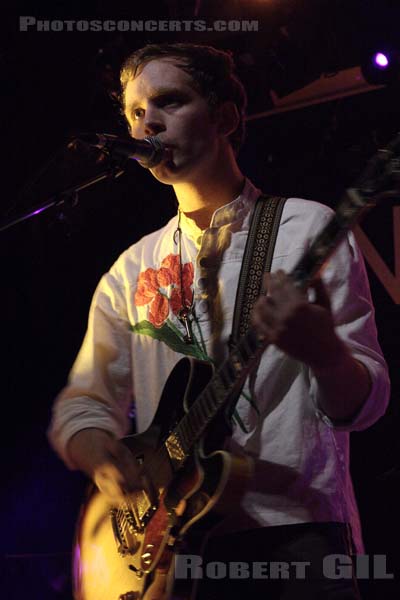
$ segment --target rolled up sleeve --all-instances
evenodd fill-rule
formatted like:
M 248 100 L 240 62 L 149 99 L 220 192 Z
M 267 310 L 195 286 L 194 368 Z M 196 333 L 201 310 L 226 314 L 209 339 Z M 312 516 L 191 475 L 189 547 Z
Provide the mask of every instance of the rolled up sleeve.
M 378 339 L 375 321 L 375 313 L 372 301 L 364 260 L 353 234 L 350 232 L 327 265 L 323 273 L 322 277 L 330 296 L 337 334 L 346 344 L 355 358 L 366 367 L 369 373 L 371 382 L 371 389 L 368 397 L 359 411 L 350 421 L 335 422 L 321 410 L 321 392 L 316 378 L 310 369 L 311 387 L 310 391 L 312 400 L 315 406 L 317 416 L 323 420 L 326 425 L 337 429 L 351 431 L 359 431 L 367 428 L 377 421 L 386 411 L 390 395 L 390 384 L 387 367 Z
M 79 353 L 70 372 L 67 384 L 55 400 L 48 435 L 50 443 L 69 468 L 75 469 L 67 453 L 67 444 L 71 437 L 80 430 L 93 427 L 103 429 L 119 437 L 127 433 L 130 425 L 129 412 L 132 401 L 132 393 L 133 385 L 131 367 L 130 327 L 126 309 L 126 303 L 115 275 L 110 272 L 103 276 L 93 296 L 89 316 L 87 331 Z

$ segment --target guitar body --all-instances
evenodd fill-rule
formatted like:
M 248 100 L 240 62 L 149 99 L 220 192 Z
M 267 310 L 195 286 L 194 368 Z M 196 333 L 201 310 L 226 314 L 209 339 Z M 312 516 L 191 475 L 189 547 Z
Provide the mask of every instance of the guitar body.
M 196 444 L 191 454 L 178 469 L 174 463 L 173 449 L 166 453 L 164 442 L 174 427 L 190 409 L 193 403 L 213 376 L 213 367 L 205 362 L 184 358 L 174 368 L 165 385 L 158 409 L 151 425 L 144 433 L 126 437 L 123 441 L 131 451 L 134 460 L 143 465 L 154 490 L 151 498 L 144 492 L 131 495 L 124 505 L 112 507 L 94 485 L 89 488 L 87 498 L 81 509 L 75 539 L 73 572 L 75 600 L 165 600 L 178 597 L 174 591 L 174 558 L 182 543 L 186 543 L 185 554 L 200 550 L 190 545 L 191 530 L 193 539 L 203 540 L 210 529 L 220 522 L 223 516 L 238 506 L 251 470 L 247 459 L 235 457 L 221 449 L 230 430 L 224 414 L 219 415 L 200 442 Z M 189 591 L 179 592 L 179 598 L 188 597 Z

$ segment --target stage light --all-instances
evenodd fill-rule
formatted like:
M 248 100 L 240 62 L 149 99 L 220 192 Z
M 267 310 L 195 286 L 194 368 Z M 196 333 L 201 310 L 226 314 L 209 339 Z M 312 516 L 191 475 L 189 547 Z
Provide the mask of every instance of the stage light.
M 367 54 L 361 66 L 361 70 L 364 77 L 367 82 L 374 85 L 381 85 L 400 84 L 400 52 L 395 49 L 377 49 Z
M 374 63 L 378 68 L 382 69 L 386 69 L 389 65 L 389 60 L 387 56 L 383 53 L 379 52 L 374 55 L 373 59 Z

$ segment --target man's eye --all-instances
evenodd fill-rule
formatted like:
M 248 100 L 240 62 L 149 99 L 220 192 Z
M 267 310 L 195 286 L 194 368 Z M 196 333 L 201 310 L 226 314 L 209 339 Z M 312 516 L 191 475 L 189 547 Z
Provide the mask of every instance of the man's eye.
M 143 117 L 144 115 L 144 110 L 140 108 L 138 108 L 134 110 L 132 114 L 134 120 L 137 120 Z

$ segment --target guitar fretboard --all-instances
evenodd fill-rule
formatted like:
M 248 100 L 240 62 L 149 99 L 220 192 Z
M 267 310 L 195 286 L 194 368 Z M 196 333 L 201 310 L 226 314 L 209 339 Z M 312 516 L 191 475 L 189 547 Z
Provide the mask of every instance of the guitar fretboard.
M 254 331 L 249 331 L 246 335 L 240 338 L 238 343 L 195 401 L 188 412 L 181 420 L 174 430 L 174 435 L 178 438 L 185 453 L 189 451 L 195 442 L 199 440 L 209 424 L 229 400 L 233 398 L 242 385 L 252 364 L 263 350 L 265 345 L 261 338 L 257 337 Z

